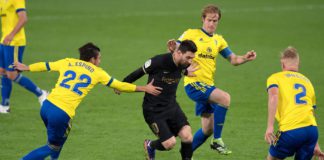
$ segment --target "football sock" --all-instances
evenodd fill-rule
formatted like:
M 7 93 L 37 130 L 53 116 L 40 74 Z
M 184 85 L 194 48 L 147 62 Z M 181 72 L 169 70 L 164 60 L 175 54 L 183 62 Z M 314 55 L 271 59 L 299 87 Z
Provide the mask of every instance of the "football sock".
M 192 150 L 194 151 L 202 144 L 206 141 L 209 136 L 205 135 L 202 130 L 202 128 L 200 128 L 195 134 L 193 138 L 192 146 Z
M 1 92 L 2 98 L 1 105 L 7 106 L 9 105 L 9 101 L 12 89 L 12 82 L 9 78 L 8 79 L 6 75 L 3 75 L 1 79 L 1 86 L 2 84 Z
M 152 148 L 155 149 L 162 151 L 165 151 L 166 150 L 164 146 L 162 144 L 160 140 L 158 139 L 159 140 L 150 141 L 152 142 L 148 145 Z
M 217 104 L 212 104 L 212 106 L 214 110 L 214 139 L 221 138 L 221 135 L 223 127 L 225 120 L 227 110 L 228 109 Z
M 190 142 L 181 142 L 181 147 L 180 151 L 182 159 L 183 160 L 191 160 L 192 154 L 193 156 L 192 143 Z
M 57 160 L 61 152 L 62 148 L 58 151 L 54 152 L 50 155 L 51 159 L 52 160 Z
M 21 74 L 18 74 L 16 78 L 15 77 L 14 81 L 28 90 L 33 93 L 38 97 L 42 95 L 42 90 L 35 85 L 30 79 L 26 77 Z
M 28 154 L 26 156 L 21 159 L 24 160 L 42 160 L 49 156 L 50 155 L 56 152 L 57 152 L 59 151 L 55 151 L 51 149 L 48 145 L 45 145 L 39 148 L 34 150 Z

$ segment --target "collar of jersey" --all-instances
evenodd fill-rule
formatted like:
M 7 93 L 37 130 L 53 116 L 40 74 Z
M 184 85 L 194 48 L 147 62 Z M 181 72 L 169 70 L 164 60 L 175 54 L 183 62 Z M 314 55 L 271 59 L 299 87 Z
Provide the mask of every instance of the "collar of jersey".
M 205 33 L 207 36 L 212 37 L 214 36 L 208 33 L 202 28 L 201 27 L 201 31 Z

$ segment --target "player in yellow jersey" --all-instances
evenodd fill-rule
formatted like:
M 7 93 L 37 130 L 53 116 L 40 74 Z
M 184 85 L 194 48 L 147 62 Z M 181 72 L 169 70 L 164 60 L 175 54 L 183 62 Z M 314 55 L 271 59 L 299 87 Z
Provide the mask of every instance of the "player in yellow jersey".
M 1 35 L 0 54 L 0 67 L 1 85 L 2 101 L 0 105 L 0 113 L 9 113 L 10 109 L 9 104 L 10 96 L 12 89 L 12 81 L 17 83 L 31 92 L 35 94 L 39 98 L 39 102 L 42 103 L 46 99 L 47 93 L 38 88 L 31 80 L 16 71 L 13 67 L 13 63 L 18 61 L 22 62 L 23 53 L 26 43 L 26 38 L 25 34 L 24 27 L 27 21 L 27 17 L 25 4 L 25 0 L 0 0 L 0 5 L 1 27 L 2 31 Z
M 34 72 L 41 71 L 58 71 L 60 74 L 55 87 L 48 96 L 47 100 L 44 101 L 40 113 L 43 121 L 47 129 L 48 143 L 40 148 L 34 150 L 21 159 L 26 160 L 35 160 L 44 159 L 49 156 L 53 159 L 58 159 L 61 150 L 66 140 L 71 128 L 71 121 L 75 115 L 75 111 L 81 101 L 96 84 L 100 83 L 109 87 L 117 89 L 124 92 L 136 92 L 144 91 L 149 94 L 156 95 L 160 94 L 161 88 L 152 85 L 153 81 L 145 86 L 138 86 L 128 83 L 119 81 L 111 77 L 102 69 L 98 67 L 101 59 L 100 50 L 98 47 L 91 43 L 87 43 L 79 49 L 80 55 L 80 59 L 68 58 L 53 62 L 40 62 L 27 66 L 18 62 L 14 64 L 17 70 L 24 71 L 30 71 Z
M 267 129 L 265 135 L 265 140 L 271 145 L 267 159 L 270 160 L 277 160 L 284 159 L 287 157 L 295 155 L 295 160 L 312 160 L 313 154 L 321 159 L 324 159 L 324 153 L 321 151 L 317 141 L 318 139 L 318 134 L 317 125 L 314 114 L 314 111 L 316 107 L 316 99 L 314 89 L 310 80 L 302 74 L 298 73 L 299 65 L 299 57 L 296 49 L 292 47 L 288 47 L 281 55 L 281 63 L 282 71 L 271 75 L 267 80 L 268 102 L 268 120 Z M 275 137 L 273 134 L 275 117 L 278 122 L 279 130 Z
M 226 92 L 214 86 L 214 79 L 216 68 L 216 58 L 220 54 L 233 65 L 236 66 L 255 59 L 257 54 L 253 50 L 248 52 L 242 56 L 237 55 L 232 52 L 224 38 L 220 35 L 214 33 L 221 18 L 221 11 L 216 5 L 206 5 L 202 11 L 202 28 L 198 29 L 189 29 L 183 33 L 177 42 L 171 39 L 168 43 L 168 49 L 172 51 L 176 49 L 176 43 L 185 40 L 190 40 L 194 41 L 198 49 L 195 55 L 194 61 L 199 64 L 200 70 L 195 71 L 196 77 L 184 77 L 184 83 L 186 92 L 189 97 L 196 102 L 196 115 L 201 116 L 201 120 L 202 128 L 195 133 L 193 140 L 193 150 L 196 150 L 200 145 L 204 143 L 209 136 L 214 135 L 210 145 L 212 149 L 216 150 L 222 154 L 230 154 L 231 152 L 225 145 L 221 137 L 222 130 L 225 120 L 226 113 L 230 105 L 230 95 Z

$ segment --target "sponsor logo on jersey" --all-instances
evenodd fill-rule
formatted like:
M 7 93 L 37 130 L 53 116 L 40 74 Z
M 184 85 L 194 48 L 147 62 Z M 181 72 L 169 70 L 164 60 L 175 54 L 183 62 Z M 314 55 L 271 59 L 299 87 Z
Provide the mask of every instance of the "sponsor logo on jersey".
M 203 54 L 201 53 L 197 55 L 199 56 L 197 57 L 201 58 L 214 59 L 215 59 L 215 57 L 209 54 Z

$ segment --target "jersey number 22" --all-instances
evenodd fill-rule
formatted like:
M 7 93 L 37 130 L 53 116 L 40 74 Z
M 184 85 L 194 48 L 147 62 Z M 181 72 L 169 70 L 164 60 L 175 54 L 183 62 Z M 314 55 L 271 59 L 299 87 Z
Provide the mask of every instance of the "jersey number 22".
M 80 88 L 84 88 L 90 85 L 91 81 L 91 79 L 88 75 L 84 74 L 80 74 L 82 75 L 78 76 L 78 80 L 80 80 L 80 82 L 76 83 L 72 88 L 72 91 L 76 93 L 81 96 L 83 93 L 78 89 Z M 77 76 L 75 72 L 71 70 L 69 70 L 64 73 L 64 77 L 66 77 L 60 84 L 60 86 L 65 88 L 69 89 L 72 87 L 69 84 L 65 84 L 68 82 L 75 79 Z

